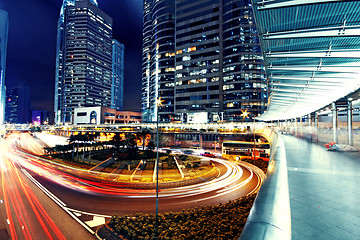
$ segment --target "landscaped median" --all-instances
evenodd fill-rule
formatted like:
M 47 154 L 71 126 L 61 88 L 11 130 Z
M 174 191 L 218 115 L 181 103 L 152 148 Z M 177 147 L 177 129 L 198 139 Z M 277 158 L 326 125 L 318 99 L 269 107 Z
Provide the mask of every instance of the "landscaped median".
M 176 213 L 170 212 L 164 213 L 160 213 L 158 219 L 157 231 L 158 239 L 238 239 L 246 221 L 256 195 L 252 194 L 242 198 L 222 204 L 207 206 L 185 210 Z M 105 237 L 108 239 L 152 239 L 154 236 L 154 232 L 156 221 L 154 214 L 136 214 L 138 215 L 120 216 L 112 216 L 110 222 L 97 231 L 100 238 Z
M 105 168 L 100 172 L 91 172 L 90 169 L 102 162 L 99 161 L 95 162 L 85 162 L 73 161 L 69 159 L 54 158 L 49 155 L 46 156 L 33 153 L 27 149 L 25 149 L 18 145 L 17 148 L 22 151 L 37 158 L 41 158 L 45 161 L 54 163 L 58 166 L 63 166 L 62 171 L 69 172 L 72 174 L 76 174 L 71 170 L 75 168 L 81 171 L 88 171 L 91 175 L 82 176 L 87 178 L 92 177 L 117 184 L 126 183 L 126 185 L 121 185 L 122 188 L 143 189 L 156 189 L 156 182 L 152 180 L 155 159 L 148 159 L 146 162 L 147 166 L 140 175 L 140 179 L 135 181 L 131 179 L 137 171 L 140 160 L 131 160 L 121 161 Z M 159 188 L 161 189 L 175 187 L 187 186 L 212 180 L 218 175 L 218 169 L 212 164 L 201 166 L 200 163 L 200 158 L 192 156 L 181 155 L 180 158 L 183 159 L 188 167 L 186 171 L 190 172 L 189 176 L 185 178 L 181 178 L 179 171 L 175 164 L 170 164 L 167 158 L 170 156 L 161 156 L 160 161 L 164 167 L 162 168 L 161 177 L 159 180 Z M 125 167 L 118 175 L 113 173 L 124 161 L 129 168 Z M 58 153 L 56 156 L 60 157 Z
M 157 229 L 157 233 L 158 239 L 238 239 L 243 229 L 257 193 L 251 194 L 224 204 L 203 206 L 200 208 L 193 208 L 174 213 L 172 212 L 160 213 L 158 218 Z M 137 215 L 113 216 L 107 224 L 98 229 L 98 234 L 100 238 L 109 240 L 122 239 L 150 239 L 154 238 L 156 221 L 154 214 L 135 214 Z M 266 170 L 268 163 L 267 161 L 256 161 L 255 164 L 259 167 Z M 246 165 L 250 163 L 254 164 L 252 160 L 248 158 Z
M 160 213 L 156 223 L 155 214 L 144 214 L 117 216 L 113 216 L 109 222 L 98 230 L 98 234 L 101 239 L 150 239 L 156 236 L 160 239 L 238 239 L 251 209 L 256 194 L 249 195 L 223 204 L 202 206 L 201 208 L 193 208 L 174 213 L 170 212 Z M 93 164 L 95 156 L 102 156 L 101 151 L 108 152 L 111 148 L 105 144 L 101 147 L 89 146 L 74 144 L 65 150 L 60 148 L 55 154 L 48 151 L 47 159 L 58 163 L 66 161 L 66 165 L 84 165 L 84 177 L 97 179 L 114 188 L 118 187 L 137 189 L 155 189 L 154 173 L 155 163 L 154 153 L 150 150 L 137 151 L 133 153 L 123 154 L 122 149 L 115 148 L 108 158 L 103 159 Z M 219 176 L 219 169 L 210 161 L 203 161 L 198 157 L 183 155 L 175 156 L 168 153 L 159 155 L 159 189 L 186 186 L 212 180 Z M 99 169 L 100 163 L 116 156 L 116 160 L 113 165 L 107 166 L 99 171 L 92 171 L 92 169 Z M 249 163 L 254 163 L 266 171 L 266 163 L 256 161 L 249 159 Z M 55 156 L 63 159 L 50 159 Z

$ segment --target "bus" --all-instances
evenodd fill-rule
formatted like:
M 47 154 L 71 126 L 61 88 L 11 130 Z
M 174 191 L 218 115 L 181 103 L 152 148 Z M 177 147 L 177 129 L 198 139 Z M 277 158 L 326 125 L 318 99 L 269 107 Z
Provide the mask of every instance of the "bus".
M 247 158 L 253 159 L 253 158 L 261 160 L 269 161 L 270 153 L 270 144 L 267 142 L 256 142 L 254 147 L 254 142 L 248 141 L 227 141 L 222 143 L 222 158 L 230 160 L 239 160 Z

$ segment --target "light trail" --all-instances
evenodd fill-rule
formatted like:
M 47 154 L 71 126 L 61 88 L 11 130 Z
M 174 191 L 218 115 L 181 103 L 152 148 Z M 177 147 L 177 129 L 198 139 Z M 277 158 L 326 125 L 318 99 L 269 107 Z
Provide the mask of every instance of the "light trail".
M 11 157 L 19 164 L 26 169 L 37 174 L 46 179 L 55 183 L 74 190 L 95 195 L 106 196 L 115 196 L 125 198 L 154 198 L 156 193 L 154 189 L 147 190 L 143 189 L 132 189 L 129 183 L 111 181 L 109 176 L 107 180 L 101 180 L 97 178 L 97 173 L 92 173 L 87 170 L 81 170 L 44 159 L 17 148 L 14 143 L 13 149 L 16 154 Z M 206 182 L 180 187 L 160 189 L 159 198 L 184 198 L 198 196 L 210 192 L 216 193 L 210 197 L 205 197 L 201 200 L 206 200 L 228 194 L 236 191 L 242 188 L 255 177 L 253 171 L 248 167 L 244 165 L 240 166 L 232 162 L 218 159 L 212 159 L 212 161 L 225 167 L 226 171 L 220 176 L 212 180 Z M 240 180 L 243 175 L 243 168 L 245 168 L 251 173 L 246 179 Z M 30 144 L 31 148 L 37 149 L 37 147 L 33 146 L 33 142 L 26 136 L 26 143 Z M 106 174 L 110 176 L 112 174 Z
M 29 186 L 26 182 L 26 178 L 22 175 L 18 167 L 9 159 L 12 155 L 8 152 L 9 145 L 3 141 L 0 145 L 0 150 L 2 154 L 1 160 L 2 190 L 9 227 L 10 231 L 11 239 L 24 239 L 28 240 L 37 239 L 55 239 L 64 240 L 66 239 L 50 217 Z
M 9 227 L 12 239 L 33 239 L 34 229 L 40 229 L 43 239 L 65 239 L 62 234 L 28 185 L 29 180 L 61 208 L 92 234 L 95 232 L 77 217 L 78 213 L 92 216 L 109 217 L 111 213 L 109 209 L 115 213 L 119 211 L 127 212 L 128 203 L 132 206 L 130 210 L 134 213 L 140 212 L 138 206 L 144 205 L 140 211 L 151 209 L 156 193 L 156 189 L 139 189 L 131 188 L 135 183 L 116 182 L 113 174 L 100 174 L 106 178 L 98 178 L 99 174 L 54 162 L 23 149 L 34 149 L 39 155 L 41 151 L 38 147 L 39 143 L 29 136 L 23 134 L 19 136 L 9 136 L 5 144 L 0 144 L 0 150 L 3 154 L 1 160 L 2 185 L 6 211 L 9 221 Z M 210 159 L 215 165 L 215 179 L 187 186 L 160 189 L 159 195 L 162 205 L 168 211 L 207 204 L 216 204 L 240 197 L 256 191 L 261 185 L 262 177 L 249 166 L 224 160 L 214 158 Z M 76 199 L 76 203 L 81 203 L 91 195 L 106 202 L 109 206 L 105 208 L 95 205 L 83 206 L 74 204 L 70 199 Z M 111 208 L 111 204 L 119 201 L 122 203 L 115 206 L 119 208 Z M 16 185 L 16 190 L 9 189 Z M 25 226 L 19 232 L 19 227 Z M 64 196 L 60 195 L 57 191 L 61 192 Z M 101 203 L 96 200 L 95 204 Z M 74 191 L 67 191 L 69 189 Z

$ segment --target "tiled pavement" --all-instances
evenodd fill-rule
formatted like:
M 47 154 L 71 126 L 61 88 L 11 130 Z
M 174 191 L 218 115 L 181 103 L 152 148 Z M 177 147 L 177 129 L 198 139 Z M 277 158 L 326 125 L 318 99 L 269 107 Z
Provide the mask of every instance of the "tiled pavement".
M 324 239 L 328 240 L 335 239 L 353 239 L 360 240 L 360 152 L 353 153 L 335 152 L 327 151 L 325 147 L 315 144 L 290 136 L 283 136 L 285 144 L 287 161 L 291 212 L 292 228 L 292 239 Z

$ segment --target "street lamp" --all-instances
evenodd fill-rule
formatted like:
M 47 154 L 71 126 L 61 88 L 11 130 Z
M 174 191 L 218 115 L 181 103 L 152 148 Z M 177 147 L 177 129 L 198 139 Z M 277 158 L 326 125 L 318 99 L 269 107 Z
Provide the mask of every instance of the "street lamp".
M 255 154 L 256 148 L 256 142 L 255 125 L 255 113 L 253 116 L 253 136 L 254 140 L 253 147 L 253 161 L 255 165 L 255 158 L 256 152 Z M 246 117 L 249 118 L 250 118 L 249 114 L 251 113 L 247 111 L 247 109 L 244 110 L 240 109 L 242 112 L 241 116 L 243 117 L 243 121 L 245 121 Z
M 156 129 L 157 127 L 156 137 L 157 141 L 156 146 L 157 147 L 156 154 L 156 204 L 155 225 L 154 238 L 158 239 L 158 216 L 159 200 L 159 196 L 158 198 L 159 192 L 159 181 L 158 183 L 159 174 L 158 170 L 159 164 L 159 125 L 159 106 L 160 106 L 162 101 L 161 100 L 159 97 L 156 101 L 157 108 L 156 119 Z
M 246 108 L 244 111 L 241 109 L 240 109 L 242 113 L 241 115 L 243 118 L 244 121 L 247 116 L 249 118 L 250 111 L 249 113 Z

